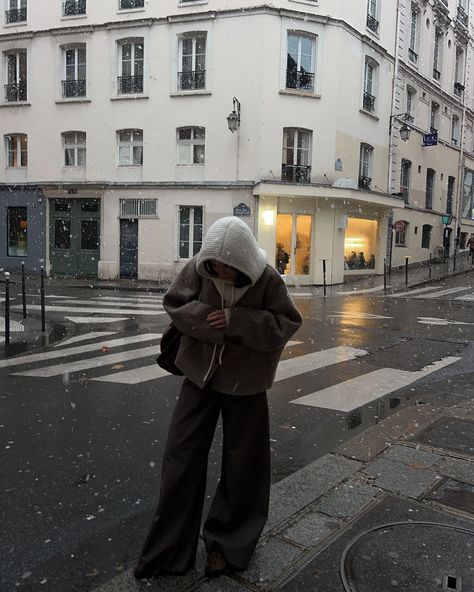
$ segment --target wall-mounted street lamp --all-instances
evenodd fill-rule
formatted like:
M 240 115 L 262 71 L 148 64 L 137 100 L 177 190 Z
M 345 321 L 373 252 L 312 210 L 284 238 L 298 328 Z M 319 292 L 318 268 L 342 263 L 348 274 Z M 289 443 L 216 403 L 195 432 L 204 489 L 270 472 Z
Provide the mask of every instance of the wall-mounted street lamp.
M 404 113 L 400 114 L 395 114 L 390 116 L 389 129 L 389 133 L 391 132 L 392 126 L 395 119 L 399 120 L 404 121 L 399 130 L 400 137 L 402 141 L 406 141 L 410 139 L 411 128 L 407 125 L 406 121 L 410 122 L 413 121 L 413 117 L 408 113 Z
M 233 133 L 239 129 L 240 125 L 240 102 L 233 96 L 233 111 L 228 115 L 227 119 L 229 130 Z

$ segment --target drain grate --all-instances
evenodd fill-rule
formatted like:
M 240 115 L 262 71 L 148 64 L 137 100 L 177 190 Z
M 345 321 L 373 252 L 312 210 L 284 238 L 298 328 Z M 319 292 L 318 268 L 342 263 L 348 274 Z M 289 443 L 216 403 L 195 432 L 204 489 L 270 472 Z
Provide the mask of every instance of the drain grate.
M 461 578 L 456 576 L 450 575 L 446 575 L 444 576 L 443 585 L 443 590 L 448 591 L 456 591 L 458 592 L 462 590 L 461 583 Z

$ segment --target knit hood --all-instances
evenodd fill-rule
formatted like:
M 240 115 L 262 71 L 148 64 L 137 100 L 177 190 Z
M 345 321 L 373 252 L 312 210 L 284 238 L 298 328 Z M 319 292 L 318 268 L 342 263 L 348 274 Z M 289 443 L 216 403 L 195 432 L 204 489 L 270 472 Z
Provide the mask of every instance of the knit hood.
M 210 260 L 216 260 L 230 266 L 246 275 L 251 281 L 251 285 L 255 284 L 265 270 L 267 262 L 265 252 L 259 248 L 256 240 L 247 224 L 237 217 L 230 216 L 219 219 L 212 224 L 204 238 L 202 247 L 197 257 L 197 270 L 200 275 L 210 279 L 214 279 L 206 269 L 204 263 Z

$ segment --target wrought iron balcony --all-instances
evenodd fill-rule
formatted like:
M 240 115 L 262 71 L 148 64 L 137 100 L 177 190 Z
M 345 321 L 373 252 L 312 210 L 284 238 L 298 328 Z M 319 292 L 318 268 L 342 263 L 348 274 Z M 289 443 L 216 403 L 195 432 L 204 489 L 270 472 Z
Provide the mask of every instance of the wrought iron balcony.
M 437 0 L 445 6 L 448 7 L 448 0 Z
M 129 9 L 142 8 L 144 7 L 144 0 L 120 0 L 120 10 L 125 10 Z
M 441 72 L 435 68 L 433 68 L 433 79 L 437 81 L 439 81 L 441 77 Z
M 370 184 L 372 179 L 368 177 L 363 176 L 359 176 L 358 183 L 358 188 L 361 189 L 366 190 L 370 190 Z
M 73 16 L 86 14 L 86 0 L 65 0 L 63 7 L 63 16 Z
M 400 185 L 400 193 L 405 203 L 409 204 L 409 188 L 404 186 Z
M 27 100 L 27 85 L 26 80 L 25 82 L 21 82 L 14 84 L 5 84 L 5 102 L 18 102 Z
M 463 84 L 459 82 L 455 82 L 454 85 L 454 94 L 458 95 L 456 96 L 461 96 L 461 95 L 465 88 Z
M 379 21 L 369 14 L 367 14 L 366 24 L 369 29 L 376 33 L 378 32 L 379 25 Z
M 310 181 L 311 167 L 304 165 L 298 165 L 282 164 L 282 172 L 281 177 L 283 182 L 284 181 L 295 183 L 309 183 Z
M 75 80 L 62 80 L 62 94 L 63 98 L 86 97 L 86 79 L 79 79 Z
M 468 28 L 468 15 L 463 8 L 459 5 L 458 4 L 457 11 L 457 21 L 459 21 L 464 27 Z
M 6 11 L 6 24 L 14 23 L 23 22 L 27 20 L 27 8 L 25 7 L 9 10 Z
M 438 133 L 438 129 L 432 126 L 430 128 L 430 132 L 428 133 L 433 134 L 434 134 Z
M 123 76 L 117 78 L 118 84 L 118 94 L 134 94 L 143 93 L 143 74 L 138 76 Z
M 303 71 L 298 71 L 295 69 L 287 69 L 286 74 L 286 89 L 295 89 L 309 91 L 314 91 L 314 80 L 315 76 L 314 73 Z
M 371 112 L 375 110 L 375 96 L 372 95 L 366 92 L 364 92 L 363 101 L 363 106 L 364 110 L 369 111 Z
M 199 71 L 194 71 L 178 72 L 178 90 L 198 90 L 205 89 L 206 83 L 206 70 L 197 70 Z
M 410 61 L 415 64 L 417 64 L 418 59 L 418 55 L 413 49 L 409 48 L 408 52 L 408 56 Z

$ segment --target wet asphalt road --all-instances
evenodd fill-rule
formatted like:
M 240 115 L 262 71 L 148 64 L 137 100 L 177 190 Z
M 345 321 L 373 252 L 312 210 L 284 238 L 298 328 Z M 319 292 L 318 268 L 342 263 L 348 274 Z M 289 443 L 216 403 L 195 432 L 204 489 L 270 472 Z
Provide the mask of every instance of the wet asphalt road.
M 0 591 L 21 590 L 63 592 L 91 590 L 134 563 L 155 506 L 159 487 L 159 470 L 168 425 L 181 380 L 171 376 L 155 381 L 126 385 L 91 380 L 105 372 L 100 368 L 47 378 L 12 375 L 16 368 L 0 368 L 0 458 L 2 473 L 0 544 L 2 556 L 0 568 Z M 446 393 L 447 400 L 456 381 L 465 379 L 473 367 L 474 309 L 472 302 L 455 301 L 456 293 L 438 298 L 397 298 L 362 294 L 327 298 L 302 296 L 294 299 L 306 321 L 294 339 L 301 342 L 286 349 L 284 359 L 341 346 L 366 349 L 367 355 L 279 381 L 269 394 L 274 482 L 295 471 L 402 407 L 417 401 L 417 384 L 432 383 L 435 394 Z M 414 372 L 447 356 L 460 357 L 458 361 L 420 381 L 348 412 L 291 403 L 296 398 L 337 385 L 358 376 L 367 375 L 367 388 L 371 389 L 370 373 L 385 368 Z M 117 333 L 112 338 L 153 332 L 160 333 L 167 324 L 166 315 L 130 318 L 106 328 Z M 219 472 L 220 433 L 210 453 L 208 501 Z M 64 289 L 59 294 L 85 299 L 110 296 L 110 292 Z M 104 326 L 74 325 L 66 321 L 67 337 L 91 331 L 103 330 Z M 468 275 L 446 281 L 439 289 L 469 286 Z M 64 325 L 65 312 L 50 313 L 49 319 Z M 144 365 L 141 359 L 123 363 L 127 369 Z

